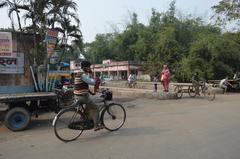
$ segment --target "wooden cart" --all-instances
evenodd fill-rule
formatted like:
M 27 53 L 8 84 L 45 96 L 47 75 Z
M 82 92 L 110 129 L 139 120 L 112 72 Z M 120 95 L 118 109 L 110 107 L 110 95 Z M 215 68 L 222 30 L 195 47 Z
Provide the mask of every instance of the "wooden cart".
M 197 94 L 196 87 L 191 83 L 174 83 L 176 84 L 172 84 L 175 86 L 174 91 L 176 93 L 178 98 L 182 98 L 183 94 L 184 93 L 188 93 L 190 97 L 195 97 Z M 213 89 L 212 85 L 207 83 L 203 81 L 201 83 L 200 81 L 199 90 L 199 95 L 201 94 L 205 95 L 203 96 L 210 101 L 213 101 L 215 98 L 215 91 Z
M 191 95 L 191 97 L 194 96 L 190 93 L 193 91 L 195 91 L 195 88 L 194 88 L 192 83 L 177 83 L 173 84 L 175 88 L 174 87 L 174 92 L 177 93 L 177 97 L 180 98 L 182 98 L 183 94 L 184 93 L 188 93 L 190 97 Z

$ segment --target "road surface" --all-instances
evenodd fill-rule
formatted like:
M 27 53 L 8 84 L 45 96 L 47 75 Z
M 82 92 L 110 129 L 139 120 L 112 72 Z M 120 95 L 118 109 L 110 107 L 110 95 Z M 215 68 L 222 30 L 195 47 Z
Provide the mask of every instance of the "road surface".
M 22 132 L 12 132 L 3 126 L 0 126 L 0 159 L 60 159 L 64 158 L 73 159 L 163 159 L 240 159 L 240 94 L 228 94 L 226 95 L 217 95 L 215 101 L 210 102 L 201 97 L 193 98 L 186 97 L 178 100 L 164 100 L 142 99 L 133 100 L 129 99 L 121 99 L 120 101 L 125 107 L 127 111 L 127 119 L 123 128 L 116 132 L 110 132 L 103 130 L 96 132 L 91 130 L 85 132 L 78 140 L 68 143 L 63 143 L 55 137 L 51 126 L 51 122 L 54 114 L 48 113 L 33 121 L 29 129 Z

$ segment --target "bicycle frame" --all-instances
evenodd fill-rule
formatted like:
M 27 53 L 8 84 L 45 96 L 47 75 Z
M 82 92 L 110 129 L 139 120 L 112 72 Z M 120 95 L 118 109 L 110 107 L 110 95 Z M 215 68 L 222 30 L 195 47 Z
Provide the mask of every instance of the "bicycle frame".
M 104 99 L 100 102 L 99 102 L 95 104 L 99 107 L 98 108 L 99 117 L 101 117 L 103 110 L 107 108 L 109 105 L 105 99 L 103 98 Z M 82 114 L 87 117 L 85 110 L 86 112 L 86 106 L 85 106 L 86 104 L 79 103 L 79 105 L 77 105 L 78 103 L 77 99 L 70 107 L 77 107 L 78 111 L 81 111 Z M 104 103 L 102 104 L 97 104 L 99 103 Z
M 200 89 L 201 87 L 200 91 L 202 94 L 206 93 L 207 90 L 211 87 L 213 87 L 206 82 L 207 81 L 203 81 L 201 82 L 200 83 Z

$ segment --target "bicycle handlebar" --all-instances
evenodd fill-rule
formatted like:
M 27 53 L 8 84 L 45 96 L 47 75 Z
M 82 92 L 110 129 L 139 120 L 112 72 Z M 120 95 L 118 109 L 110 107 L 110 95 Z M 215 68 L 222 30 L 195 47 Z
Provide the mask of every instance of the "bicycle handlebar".
M 88 90 L 89 94 L 94 95 L 96 95 L 96 92 L 92 92 L 91 90 Z

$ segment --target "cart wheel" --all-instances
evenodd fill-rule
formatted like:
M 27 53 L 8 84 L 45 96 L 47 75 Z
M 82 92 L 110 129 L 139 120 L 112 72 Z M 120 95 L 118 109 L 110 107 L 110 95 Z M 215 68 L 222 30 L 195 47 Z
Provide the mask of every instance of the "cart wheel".
M 26 129 L 27 126 L 29 125 L 31 117 L 30 118 L 30 114 L 28 110 L 22 107 L 15 107 L 17 108 L 13 108 L 8 111 L 5 117 L 4 123 L 7 128 L 13 131 L 20 131 Z
M 174 90 L 175 93 L 177 93 L 177 98 L 182 98 L 183 94 L 183 91 L 181 86 L 176 86 Z
M 193 86 L 189 86 L 188 92 L 190 97 L 195 97 L 196 95 L 196 88 Z

